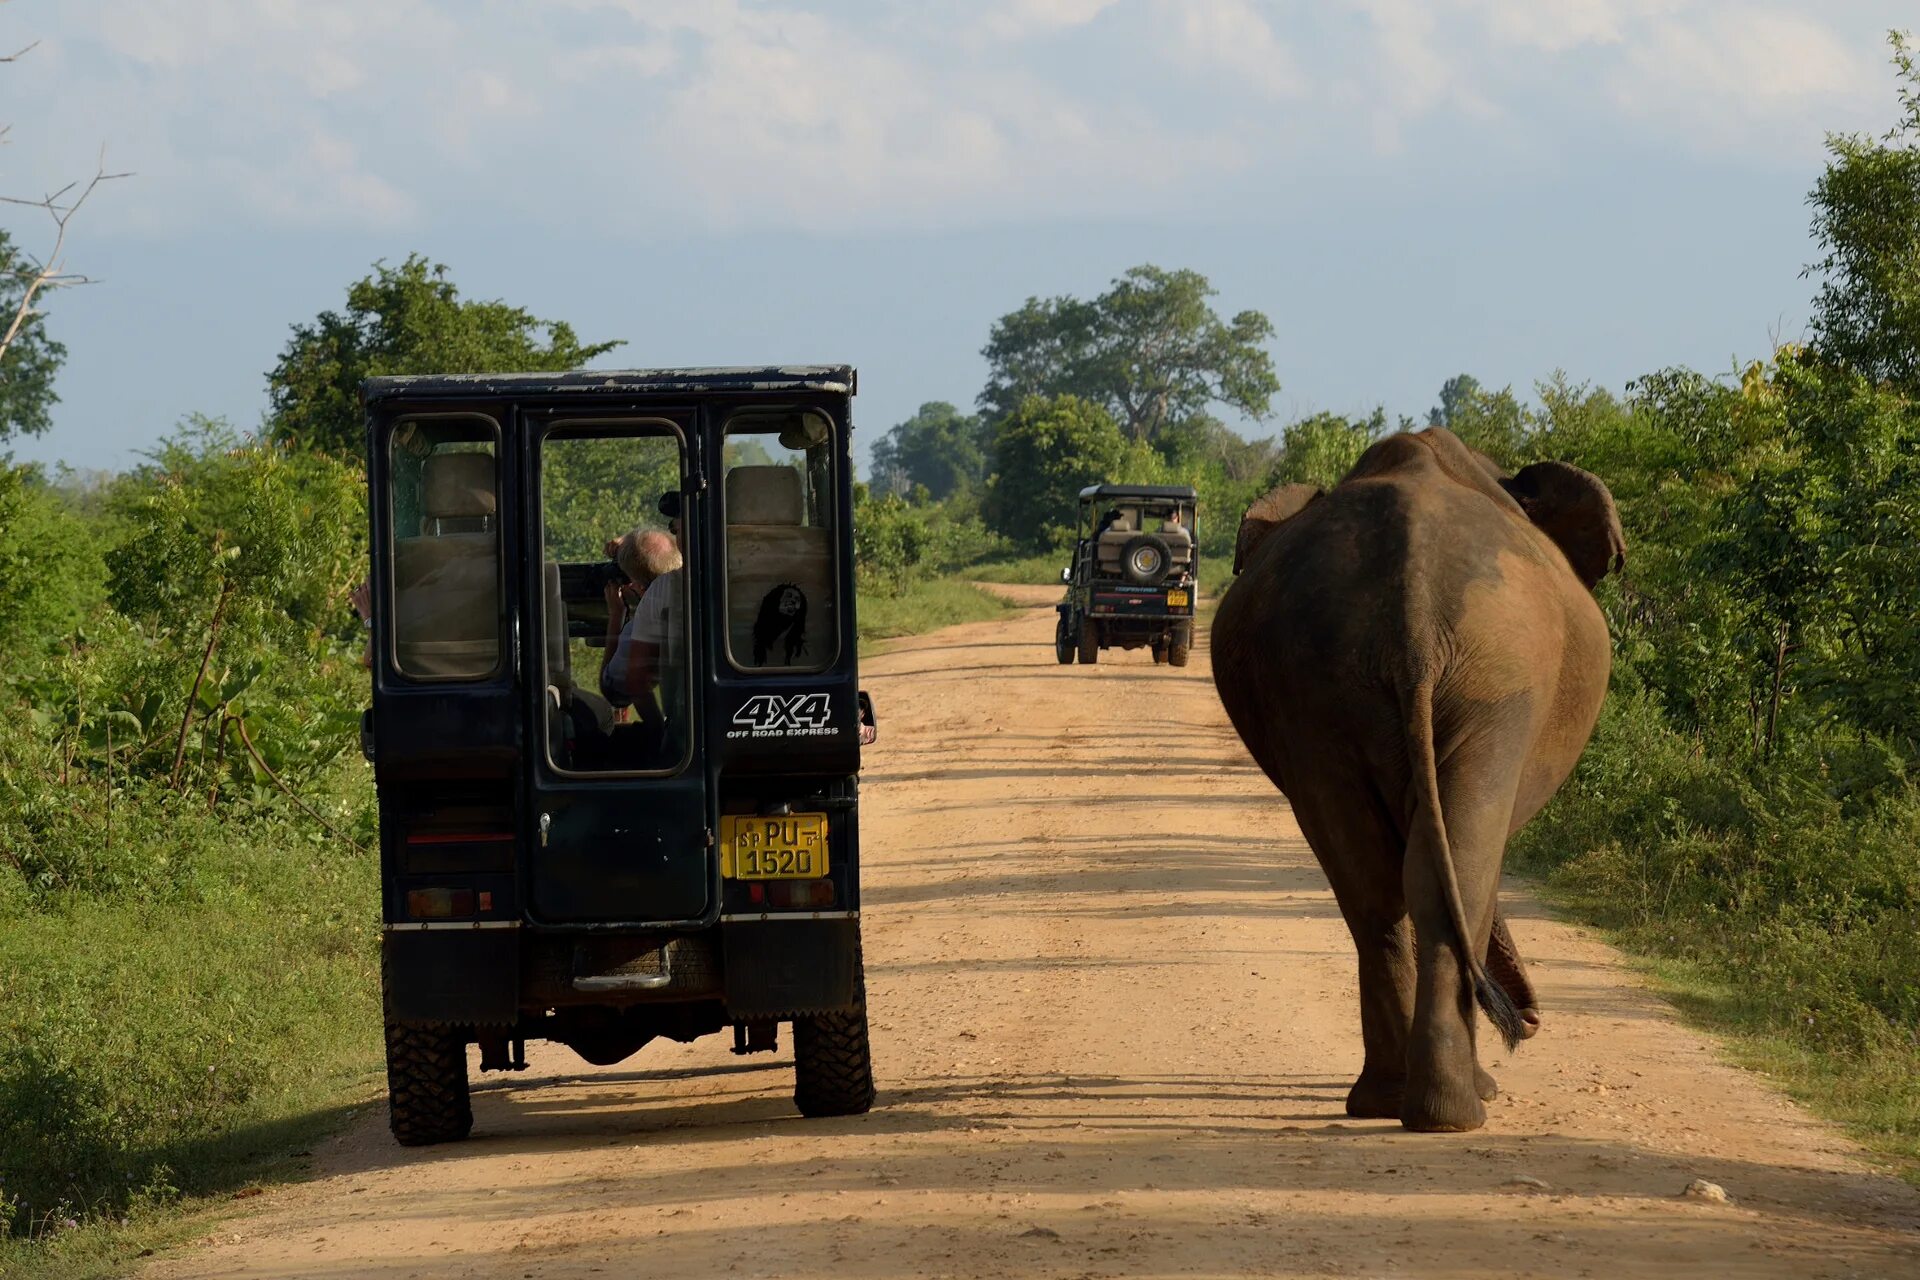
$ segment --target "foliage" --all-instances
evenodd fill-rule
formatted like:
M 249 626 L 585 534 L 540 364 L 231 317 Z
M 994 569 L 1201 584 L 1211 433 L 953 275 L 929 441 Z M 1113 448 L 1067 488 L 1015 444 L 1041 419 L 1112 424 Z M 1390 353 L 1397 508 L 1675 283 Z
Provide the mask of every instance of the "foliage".
M 936 501 L 978 490 L 986 478 L 988 440 L 981 416 L 962 414 L 954 405 L 939 401 L 923 404 L 914 415 L 887 432 L 874 446 L 872 486 L 882 493 L 905 497 L 917 486 L 924 488 Z
M 636 527 L 666 528 L 666 522 L 658 513 L 657 501 L 663 492 L 679 487 L 678 444 L 666 437 L 592 439 L 550 439 L 545 446 L 540 483 L 547 558 L 570 562 L 602 558 L 606 542 Z
M 104 595 L 106 574 L 100 528 L 91 525 L 68 492 L 49 484 L 38 468 L 0 466 L 0 644 L 13 654 L 48 633 L 68 633 Z
M 18 1051 L 0 1056 L 0 1212 L 11 1232 L 55 1238 L 184 1192 L 229 1186 L 313 1127 L 306 1117 L 354 1087 L 378 1046 L 372 922 L 377 921 L 371 792 L 351 731 L 366 690 L 342 589 L 365 569 L 363 482 L 353 466 L 236 437 L 220 423 L 194 419 L 101 494 L 15 468 L 0 472 L 0 611 L 11 658 L 0 692 L 0 1035 Z
M 868 490 L 859 493 L 854 514 L 854 544 L 861 594 L 899 595 L 914 583 L 947 574 L 997 552 L 1002 544 L 977 518 L 954 503 L 939 504 L 924 499 L 911 503 L 892 493 L 876 498 Z
M 1079 512 L 1077 492 L 1084 486 L 1104 481 L 1149 482 L 1154 478 L 1137 473 L 1148 461 L 1143 450 L 1132 450 L 1112 417 L 1099 405 L 1072 395 L 1052 397 L 1030 396 L 996 425 L 993 443 L 994 470 L 981 511 L 988 526 L 1023 551 L 1041 552 L 1062 546 L 1071 540 Z
M 0 355 L 0 444 L 18 435 L 37 435 L 51 426 L 50 409 L 59 399 L 54 390 L 54 378 L 66 355 L 65 346 L 47 334 L 43 291 L 11 344 Z M 0 337 L 18 309 L 32 273 L 27 259 L 4 230 L 0 228 Z
M 358 390 L 362 379 L 377 375 L 571 370 L 621 345 L 617 342 L 583 344 L 567 323 L 541 320 L 505 302 L 462 300 L 445 267 L 413 253 L 397 268 L 377 261 L 372 274 L 349 287 L 345 312 L 324 311 L 310 324 L 298 325 L 268 379 L 270 402 L 268 432 L 272 439 L 346 457 L 358 457 L 364 449 Z
M 1902 110 L 1899 120 L 1881 140 L 1858 135 L 1834 135 L 1827 140 L 1831 160 L 1809 199 L 1815 210 L 1813 233 L 1826 252 L 1810 270 L 1824 278 L 1815 302 L 1814 326 L 1820 345 L 1838 360 L 1871 379 L 1892 381 L 1920 395 L 1920 74 L 1909 42 L 1896 32 L 1890 37 Z
M 1280 453 L 1262 488 L 1266 489 L 1289 483 L 1305 483 L 1329 490 L 1348 473 L 1369 444 L 1384 431 L 1385 411 L 1376 411 L 1372 417 L 1360 421 L 1324 411 L 1291 424 L 1284 431 Z
M 1279 385 L 1265 344 L 1274 334 L 1265 315 L 1249 309 L 1222 321 L 1208 301 L 1216 292 L 1204 276 L 1191 270 L 1167 271 L 1149 264 L 1130 269 L 1094 300 L 1030 297 L 1022 308 L 995 321 L 982 353 L 989 362 L 989 379 L 978 403 L 995 422 L 1013 417 L 1030 397 L 1074 396 L 1102 408 L 1121 425 L 1128 439 L 1157 443 L 1166 431 L 1204 414 L 1210 404 L 1223 403 L 1255 419 L 1263 418 Z

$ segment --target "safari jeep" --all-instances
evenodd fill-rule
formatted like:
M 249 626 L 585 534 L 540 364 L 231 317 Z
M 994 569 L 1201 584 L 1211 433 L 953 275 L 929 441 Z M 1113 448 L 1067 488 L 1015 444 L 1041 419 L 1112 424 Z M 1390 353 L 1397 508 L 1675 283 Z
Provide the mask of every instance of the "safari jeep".
M 860 943 L 857 779 L 872 712 L 857 688 L 848 446 L 855 372 L 847 366 L 375 378 L 365 383 L 372 543 L 372 703 L 362 733 L 378 788 L 383 904 L 382 965 L 391 1131 L 406 1146 L 462 1139 L 471 1129 L 467 1046 L 477 1045 L 480 1071 L 523 1070 L 526 1040 L 556 1040 L 595 1065 L 620 1062 L 658 1036 L 683 1041 L 731 1030 L 735 1053 L 774 1051 L 781 1023 L 792 1025 L 796 1107 L 809 1117 L 865 1112 L 874 1100 Z M 647 531 L 655 558 L 642 583 L 608 560 L 611 544 Z
M 1079 493 L 1080 529 L 1071 564 L 1061 572 L 1068 592 L 1057 608 L 1056 651 L 1058 663 L 1096 663 L 1100 649 L 1150 647 L 1155 662 L 1187 666 L 1191 649 L 1199 560 L 1195 522 L 1196 494 L 1191 487 L 1103 484 L 1085 488 Z

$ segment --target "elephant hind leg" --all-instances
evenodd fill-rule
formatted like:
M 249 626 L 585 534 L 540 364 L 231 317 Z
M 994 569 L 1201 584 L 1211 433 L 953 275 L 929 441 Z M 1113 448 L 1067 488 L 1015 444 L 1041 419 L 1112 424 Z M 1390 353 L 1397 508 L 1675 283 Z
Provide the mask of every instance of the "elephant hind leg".
M 1415 1007 L 1408 1057 L 1408 1087 L 1401 1118 L 1408 1128 L 1425 1131 L 1462 1131 L 1485 1124 L 1484 1097 L 1492 1083 L 1477 1064 L 1475 1003 L 1488 1004 L 1488 987 L 1496 987 L 1492 1018 L 1505 1011 L 1512 1031 L 1523 1026 L 1519 1009 L 1479 961 L 1488 951 L 1512 802 L 1522 761 L 1515 735 L 1490 732 L 1455 744 L 1418 808 L 1434 805 L 1435 813 L 1417 813 L 1410 831 L 1404 868 L 1406 897 L 1413 917 L 1418 945 Z
M 1486 966 L 1490 976 L 1507 993 L 1518 1008 L 1523 1024 L 1521 1039 L 1527 1039 L 1537 1034 L 1541 1022 L 1538 998 L 1510 933 L 1504 916 L 1496 910 L 1486 956 Z
M 1346 1113 L 1357 1118 L 1399 1118 L 1405 1091 L 1408 1036 L 1413 1016 L 1415 946 L 1402 889 L 1401 864 L 1403 842 L 1393 820 L 1367 779 L 1357 776 L 1343 785 L 1300 791 L 1294 805 L 1295 817 L 1327 876 L 1356 949 L 1361 1019 L 1365 1056 L 1363 1068 L 1346 1100 Z

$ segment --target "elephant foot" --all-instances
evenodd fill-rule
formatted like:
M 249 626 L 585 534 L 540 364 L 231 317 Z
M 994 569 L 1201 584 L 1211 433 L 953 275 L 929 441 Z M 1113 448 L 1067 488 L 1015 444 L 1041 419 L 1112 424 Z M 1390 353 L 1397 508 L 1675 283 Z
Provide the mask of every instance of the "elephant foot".
M 1409 1084 L 1399 1117 L 1404 1127 L 1415 1132 L 1465 1132 L 1483 1127 L 1486 1122 L 1486 1110 L 1481 1096 L 1462 1088 L 1448 1088 L 1434 1082 L 1425 1087 Z M 1475 1083 L 1491 1086 L 1492 1079 L 1476 1071 L 1481 1078 Z
M 1364 1071 L 1350 1091 L 1346 1101 L 1346 1112 L 1350 1117 L 1365 1119 L 1397 1119 L 1401 1116 L 1404 1094 L 1404 1079 L 1370 1076 Z
M 1494 1100 L 1500 1096 L 1500 1091 L 1496 1080 L 1486 1071 L 1476 1064 L 1475 1071 L 1475 1084 L 1476 1092 L 1480 1100 L 1484 1102 Z

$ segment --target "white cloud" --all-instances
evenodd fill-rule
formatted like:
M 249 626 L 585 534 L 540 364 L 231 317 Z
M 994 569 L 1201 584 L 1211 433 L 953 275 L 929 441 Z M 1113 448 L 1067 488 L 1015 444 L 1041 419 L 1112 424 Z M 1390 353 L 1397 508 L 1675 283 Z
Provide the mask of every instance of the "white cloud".
M 113 161 L 142 175 L 92 216 L 152 231 L 215 220 L 376 229 L 480 216 L 502 203 L 523 218 L 663 228 L 949 226 L 1055 217 L 1152 216 L 1189 209 L 1197 192 L 1273 188 L 1314 162 L 1392 169 L 1413 147 L 1469 150 L 1524 166 L 1575 125 L 1611 127 L 1648 147 L 1746 157 L 1755 165 L 1806 164 L 1826 129 L 1870 126 L 1893 110 L 1881 36 L 1912 0 L 1833 0 L 1818 10 L 1766 0 L 982 0 L 878 8 L 845 0 L 183 0 L 107 0 L 60 6 L 28 0 L 0 7 L 0 37 L 46 37 L 32 57 L 3 71 L 13 108 L 7 183 L 33 190 L 86 171 L 103 139 Z M 488 207 L 475 206 L 476 176 L 538 173 L 538 179 L 488 184 Z
M 1003 41 L 1019 40 L 1039 34 L 1050 34 L 1085 26 L 1116 5 L 1119 0 L 1000 0 L 980 7 L 978 26 L 982 34 Z
M 1740 142 L 1782 119 L 1800 118 L 1813 107 L 1828 106 L 1827 126 L 1839 126 L 1832 113 L 1891 96 L 1878 59 L 1843 42 L 1830 26 L 1798 14 L 1718 6 L 1651 22 L 1627 51 L 1608 87 L 1613 101 L 1624 112 L 1687 130 L 1695 139 L 1712 143 Z
M 1160 8 L 1178 32 L 1177 50 L 1184 64 L 1206 75 L 1224 74 L 1261 97 L 1280 99 L 1297 97 L 1305 90 L 1305 79 L 1290 48 L 1278 38 L 1269 22 L 1249 0 L 1161 0 Z

